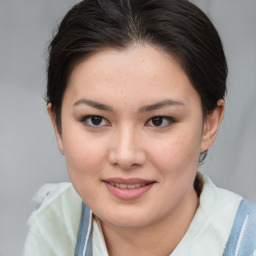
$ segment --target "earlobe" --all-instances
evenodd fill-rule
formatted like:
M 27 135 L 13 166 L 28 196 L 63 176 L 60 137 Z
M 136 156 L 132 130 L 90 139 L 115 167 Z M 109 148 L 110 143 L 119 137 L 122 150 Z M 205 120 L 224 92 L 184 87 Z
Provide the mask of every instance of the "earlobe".
M 62 136 L 58 128 L 56 121 L 56 116 L 54 111 L 53 111 L 51 103 L 49 103 L 47 107 L 48 113 L 51 119 L 51 121 L 53 125 L 55 132 L 56 137 L 59 149 L 62 154 L 64 154 L 64 149 L 63 145 Z
M 225 104 L 224 100 L 220 99 L 217 103 L 217 107 L 213 110 L 213 112 L 208 115 L 207 116 L 204 123 L 202 138 L 201 147 L 201 152 L 204 152 L 208 150 L 214 142 L 216 138 L 220 124 L 223 118 L 224 114 L 224 110 Z

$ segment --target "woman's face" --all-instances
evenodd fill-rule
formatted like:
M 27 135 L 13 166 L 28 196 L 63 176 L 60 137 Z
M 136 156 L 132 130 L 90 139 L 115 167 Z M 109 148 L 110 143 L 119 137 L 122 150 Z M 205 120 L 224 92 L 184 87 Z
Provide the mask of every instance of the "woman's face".
M 84 201 L 101 220 L 111 225 L 122 227 L 136 227 L 149 225 L 173 214 L 182 205 L 189 205 L 195 198 L 193 184 L 197 170 L 200 152 L 207 149 L 206 143 L 203 138 L 203 126 L 202 111 L 200 99 L 183 70 L 173 58 L 160 50 L 149 46 L 135 46 L 125 50 L 105 49 L 83 60 L 76 66 L 71 75 L 63 99 L 61 118 L 62 122 L 62 133 L 57 135 L 60 149 L 65 154 L 69 175 L 75 188 Z

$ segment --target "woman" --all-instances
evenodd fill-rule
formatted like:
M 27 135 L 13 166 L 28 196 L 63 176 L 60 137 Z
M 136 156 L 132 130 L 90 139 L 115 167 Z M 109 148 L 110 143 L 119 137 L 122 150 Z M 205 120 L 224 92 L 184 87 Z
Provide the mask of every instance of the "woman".
M 198 173 L 198 164 L 202 162 L 215 139 L 224 113 L 227 69 L 225 57 L 219 36 L 211 22 L 197 7 L 185 0 L 85 0 L 76 5 L 67 13 L 50 45 L 49 58 L 47 94 L 48 111 L 52 121 L 60 150 L 65 156 L 68 170 L 72 185 L 67 183 L 43 187 L 37 195 L 43 199 L 41 205 L 32 215 L 29 221 L 31 228 L 25 247 L 25 255 L 172 255 L 256 255 L 256 216 L 254 207 L 238 195 L 216 187 L 209 178 Z

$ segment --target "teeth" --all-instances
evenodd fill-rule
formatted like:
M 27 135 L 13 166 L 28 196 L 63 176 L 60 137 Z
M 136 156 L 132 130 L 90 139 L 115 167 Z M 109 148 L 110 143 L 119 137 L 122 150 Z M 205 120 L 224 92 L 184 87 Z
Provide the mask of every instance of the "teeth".
M 126 188 L 131 189 L 139 188 L 146 185 L 147 184 L 126 184 L 112 183 L 113 182 L 109 183 L 113 186 L 118 187 L 116 188 L 128 189 Z
M 130 189 L 132 189 L 136 188 L 136 184 L 132 185 L 128 185 L 129 190 Z
M 120 188 L 124 189 L 128 188 L 128 185 L 126 184 L 120 184 Z
M 136 188 L 138 188 L 146 185 L 147 184 L 135 184 Z

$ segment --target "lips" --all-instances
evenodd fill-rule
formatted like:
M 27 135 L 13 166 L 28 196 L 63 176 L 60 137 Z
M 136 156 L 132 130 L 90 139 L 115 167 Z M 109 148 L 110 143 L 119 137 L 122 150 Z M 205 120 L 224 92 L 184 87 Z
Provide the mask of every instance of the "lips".
M 103 180 L 109 192 L 116 197 L 123 200 L 131 200 L 136 199 L 140 197 L 152 188 L 152 187 L 156 182 L 152 180 L 148 180 L 136 178 L 127 179 L 119 178 L 110 178 L 112 179 L 107 179 Z

